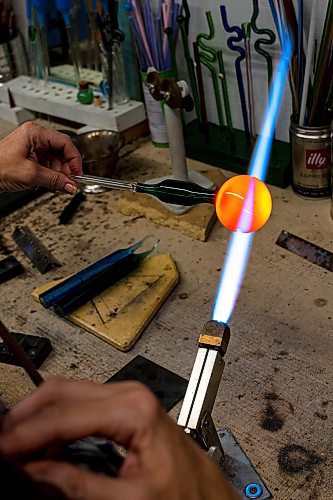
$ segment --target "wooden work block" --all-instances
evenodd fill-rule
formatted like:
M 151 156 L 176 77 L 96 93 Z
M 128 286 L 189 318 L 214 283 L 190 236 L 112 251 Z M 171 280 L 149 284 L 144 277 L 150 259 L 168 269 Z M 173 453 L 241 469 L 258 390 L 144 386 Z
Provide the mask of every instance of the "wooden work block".
M 99 337 L 118 349 L 122 351 L 128 351 L 138 339 L 143 331 L 177 284 L 179 280 L 179 275 L 175 264 L 170 254 L 147 257 L 139 267 L 125 278 L 67 316 L 66 319 Z M 39 302 L 39 295 L 63 280 L 57 280 L 35 289 L 32 294 L 33 298 Z
M 216 214 L 214 205 L 202 204 L 196 205 L 187 213 L 180 215 L 173 214 L 164 206 L 155 199 L 148 195 L 128 192 L 122 194 L 117 203 L 117 208 L 121 214 L 133 216 L 143 216 L 158 224 L 169 227 L 176 230 L 185 235 L 201 241 L 206 241 L 211 230 L 216 220 Z M 217 187 L 221 186 L 226 179 L 221 170 L 216 168 L 207 168 L 198 171 L 214 182 Z

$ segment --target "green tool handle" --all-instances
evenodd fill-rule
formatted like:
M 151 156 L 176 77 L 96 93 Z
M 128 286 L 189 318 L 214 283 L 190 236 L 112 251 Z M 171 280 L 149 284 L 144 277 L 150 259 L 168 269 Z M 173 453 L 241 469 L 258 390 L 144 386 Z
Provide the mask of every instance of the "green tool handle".
M 193 206 L 200 203 L 214 203 L 215 199 L 215 190 L 207 189 L 195 183 L 173 179 L 167 179 L 155 184 L 151 184 L 132 182 L 86 175 L 70 177 L 79 184 L 98 185 L 111 189 L 129 191 L 147 194 L 151 195 L 163 202 L 173 204 L 188 206 Z
M 191 182 L 170 179 L 166 179 L 157 184 L 148 185 L 148 184 L 137 183 L 135 192 L 148 194 L 165 203 L 188 206 L 193 206 L 202 203 L 214 204 L 216 192 L 213 190 L 207 189 Z

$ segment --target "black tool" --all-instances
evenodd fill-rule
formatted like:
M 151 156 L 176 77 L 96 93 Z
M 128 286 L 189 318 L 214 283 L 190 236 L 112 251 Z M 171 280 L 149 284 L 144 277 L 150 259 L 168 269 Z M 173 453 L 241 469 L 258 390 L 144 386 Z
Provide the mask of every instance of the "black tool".
M 0 284 L 5 282 L 11 279 L 24 273 L 25 270 L 18 260 L 13 256 L 10 256 L 0 261 Z
M 285 249 L 329 271 L 333 272 L 333 253 L 306 240 L 292 234 L 287 231 L 283 230 L 280 234 L 276 242 L 276 244 Z
M 55 267 L 61 266 L 60 262 L 59 262 L 43 244 L 33 233 L 28 227 L 22 226 L 17 226 L 12 236 L 15 241 L 22 250 L 42 274 Z
M 138 355 L 105 382 L 107 383 L 128 380 L 132 380 L 139 381 L 148 387 L 155 395 L 159 400 L 162 406 L 168 411 L 184 397 L 188 383 L 187 380 L 171 371 L 140 355 Z
M 34 364 L 38 369 L 53 350 L 51 342 L 48 338 L 34 335 L 27 335 L 22 333 L 12 332 L 12 334 L 15 338 L 23 350 Z M 21 363 L 17 359 L 14 353 L 7 346 L 4 342 L 0 342 L 0 362 L 12 365 L 21 366 Z
M 85 195 L 81 192 L 79 191 L 70 201 L 65 207 L 61 213 L 59 217 L 59 223 L 64 225 L 69 223 L 71 219 L 76 212 L 80 204 L 86 199 Z

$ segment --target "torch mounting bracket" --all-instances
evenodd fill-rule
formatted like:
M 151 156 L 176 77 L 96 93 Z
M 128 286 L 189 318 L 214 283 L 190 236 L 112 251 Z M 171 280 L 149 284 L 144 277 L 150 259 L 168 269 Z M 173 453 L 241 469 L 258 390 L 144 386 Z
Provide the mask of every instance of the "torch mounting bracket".
M 225 365 L 224 357 L 226 353 L 230 337 L 229 325 L 215 321 L 210 321 L 205 324 L 202 332 L 199 337 L 197 354 L 188 386 L 178 420 L 178 424 L 200 445 L 223 470 L 240 494 L 242 499 L 256 499 L 265 500 L 272 497 L 265 484 L 256 471 L 251 462 L 229 429 L 225 427 L 217 432 L 212 416 L 213 408 Z

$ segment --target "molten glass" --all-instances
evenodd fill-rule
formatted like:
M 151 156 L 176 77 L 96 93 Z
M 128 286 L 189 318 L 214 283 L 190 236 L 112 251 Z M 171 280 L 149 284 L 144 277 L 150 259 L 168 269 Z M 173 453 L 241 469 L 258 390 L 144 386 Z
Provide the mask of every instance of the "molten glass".
M 227 228 L 232 231 L 253 232 L 261 228 L 268 220 L 270 216 L 272 208 L 272 199 L 269 191 L 266 185 L 257 178 L 249 175 L 239 175 L 229 179 L 225 182 L 217 193 L 215 201 L 217 215 L 221 223 Z

